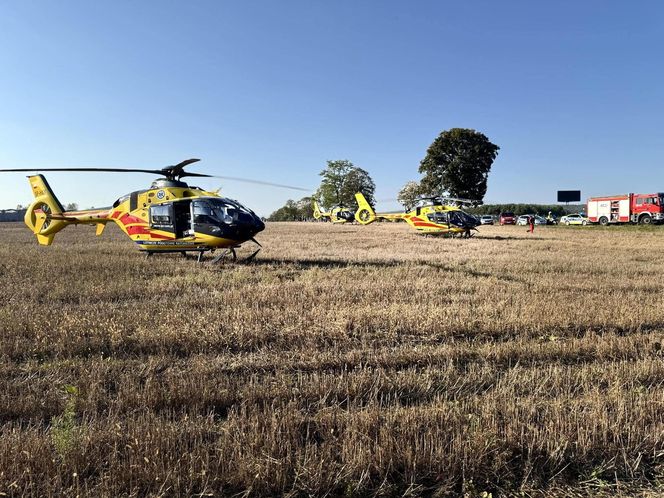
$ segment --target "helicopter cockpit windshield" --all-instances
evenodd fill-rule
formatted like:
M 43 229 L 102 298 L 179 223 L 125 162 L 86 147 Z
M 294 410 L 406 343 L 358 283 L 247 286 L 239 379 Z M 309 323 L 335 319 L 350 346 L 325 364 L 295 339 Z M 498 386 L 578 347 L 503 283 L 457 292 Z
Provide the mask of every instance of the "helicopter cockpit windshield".
M 479 224 L 476 219 L 462 211 L 455 210 L 451 211 L 430 213 L 427 216 L 429 220 L 434 223 L 452 225 L 463 228 L 470 227 L 474 227 Z
M 473 217 L 462 211 L 451 211 L 449 214 L 450 223 L 460 227 L 476 227 L 480 223 Z
M 254 217 L 253 212 L 237 202 L 227 199 L 205 198 L 207 199 L 199 199 L 192 202 L 193 217 L 196 224 L 214 224 L 223 223 L 230 224 L 240 222 L 252 222 Z

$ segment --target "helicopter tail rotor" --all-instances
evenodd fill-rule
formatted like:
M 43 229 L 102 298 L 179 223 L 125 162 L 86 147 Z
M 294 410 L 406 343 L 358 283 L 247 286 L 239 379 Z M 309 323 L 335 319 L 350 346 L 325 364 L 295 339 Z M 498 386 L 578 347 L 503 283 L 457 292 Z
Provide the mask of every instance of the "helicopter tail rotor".
M 355 194 L 358 205 L 358 209 L 355 214 L 355 218 L 359 223 L 364 225 L 369 224 L 376 220 L 376 214 L 375 212 L 362 193 L 359 192 Z
M 35 198 L 28 208 L 25 215 L 24 220 L 26 224 L 33 232 L 37 237 L 39 244 L 44 245 L 51 245 L 54 235 L 65 227 L 68 223 L 63 218 L 62 214 L 64 210 L 60 202 L 52 191 L 46 179 L 41 175 L 29 176 L 29 181 Z
M 313 203 L 313 217 L 317 220 L 321 218 L 322 217 L 322 213 L 319 205 L 317 201 L 314 200 Z

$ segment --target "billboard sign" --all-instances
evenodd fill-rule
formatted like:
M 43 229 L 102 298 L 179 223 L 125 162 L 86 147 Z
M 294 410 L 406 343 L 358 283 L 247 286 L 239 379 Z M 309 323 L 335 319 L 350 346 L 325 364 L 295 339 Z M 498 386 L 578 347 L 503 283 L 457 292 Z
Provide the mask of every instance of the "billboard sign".
M 581 190 L 558 190 L 557 193 L 557 202 L 563 202 L 567 203 L 572 202 L 580 202 L 581 198 Z

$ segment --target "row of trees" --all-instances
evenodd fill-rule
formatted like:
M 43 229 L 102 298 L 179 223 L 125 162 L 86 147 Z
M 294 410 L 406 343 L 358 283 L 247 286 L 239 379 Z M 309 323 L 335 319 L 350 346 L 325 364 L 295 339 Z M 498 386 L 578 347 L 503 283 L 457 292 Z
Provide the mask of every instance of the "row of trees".
M 420 162 L 419 171 L 422 175 L 420 181 L 409 181 L 398 194 L 398 199 L 408 211 L 419 197 L 439 195 L 468 199 L 477 205 L 481 205 L 486 192 L 488 175 L 499 150 L 498 146 L 490 142 L 484 134 L 471 129 L 453 128 L 439 134 L 427 150 L 425 158 Z M 268 218 L 272 221 L 280 221 L 308 219 L 312 216 L 311 205 L 314 198 L 325 209 L 339 206 L 356 209 L 355 192 L 361 192 L 372 206 L 375 205 L 375 184 L 367 171 L 356 166 L 348 160 L 327 161 L 327 167 L 319 174 L 322 178 L 320 186 L 313 196 L 303 198 L 298 201 L 290 200 Z
M 306 221 L 313 218 L 313 197 L 304 197 L 298 201 L 292 200 L 288 200 L 285 205 L 272 213 L 267 220 L 272 221 Z
M 525 214 L 540 214 L 545 215 L 550 211 L 554 216 L 559 217 L 568 214 L 581 212 L 585 211 L 585 205 L 576 204 L 564 205 L 532 204 L 487 204 L 467 209 L 470 214 L 482 215 L 487 214 L 494 215 L 498 215 L 503 212 L 511 212 L 518 216 Z

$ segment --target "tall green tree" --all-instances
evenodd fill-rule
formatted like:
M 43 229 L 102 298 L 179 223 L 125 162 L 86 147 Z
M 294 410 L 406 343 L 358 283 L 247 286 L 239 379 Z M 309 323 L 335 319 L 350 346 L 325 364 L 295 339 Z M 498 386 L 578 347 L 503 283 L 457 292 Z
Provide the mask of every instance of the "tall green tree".
M 301 220 L 309 220 L 313 218 L 313 199 L 310 195 L 299 200 L 296 204 L 297 208 L 298 216 Z
M 420 184 L 416 181 L 408 181 L 402 188 L 397 195 L 397 199 L 404 207 L 406 211 L 409 211 L 416 205 L 418 197 L 421 195 L 420 188 Z
M 296 201 L 289 199 L 285 204 L 285 205 L 274 212 L 268 217 L 268 221 L 296 221 L 298 217 L 298 209 Z
M 349 160 L 336 160 L 334 161 L 327 161 L 327 167 L 319 174 L 322 178 L 321 184 L 316 193 L 319 202 L 324 208 L 328 209 L 334 206 L 357 207 L 355 196 L 355 192 L 361 192 L 371 205 L 375 205 L 375 184 L 367 171 L 354 165 Z
M 426 156 L 420 163 L 419 172 L 425 174 L 421 180 L 422 192 L 429 194 L 445 194 L 453 197 L 466 198 L 481 204 L 486 193 L 488 175 L 499 150 L 498 146 L 494 144 L 483 134 L 472 129 L 455 128 L 441 132 L 428 149 Z

